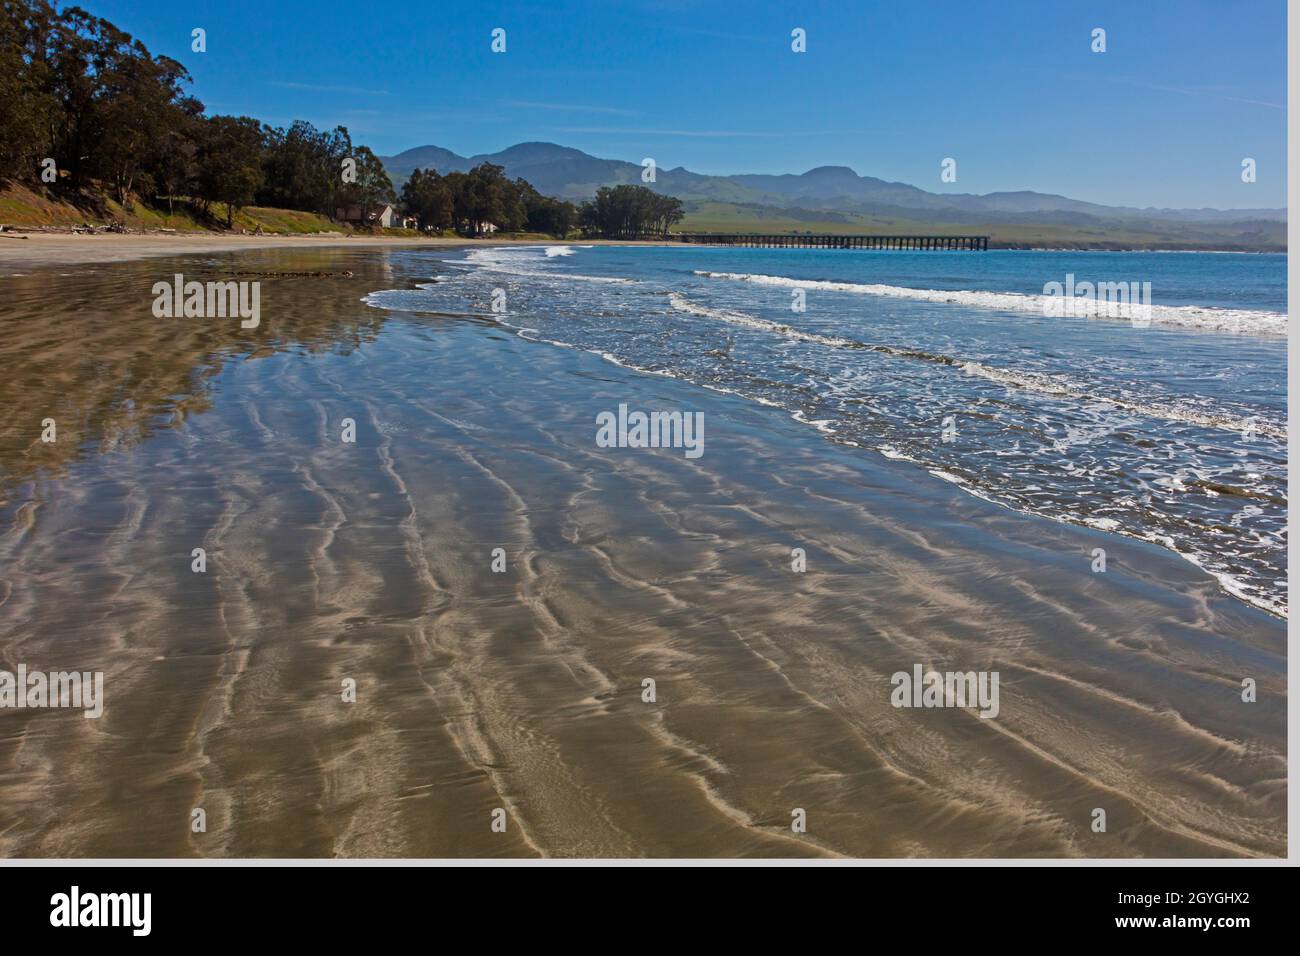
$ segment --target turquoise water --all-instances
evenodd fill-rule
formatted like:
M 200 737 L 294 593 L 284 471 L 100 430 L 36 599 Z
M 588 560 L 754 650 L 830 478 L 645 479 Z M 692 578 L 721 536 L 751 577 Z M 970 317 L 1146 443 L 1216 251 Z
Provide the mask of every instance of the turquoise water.
M 912 463 L 923 480 L 943 479 L 1010 508 L 1156 542 L 1201 566 L 1233 594 L 1256 605 L 1285 614 L 1286 424 L 1285 256 L 1196 253 L 902 252 L 559 246 L 404 252 L 406 263 L 433 280 L 410 288 L 378 291 L 367 300 L 383 309 L 488 314 L 526 338 L 592 351 L 631 368 L 668 375 L 781 410 L 835 441 Z M 1051 283 L 1150 283 L 1150 319 L 1045 317 L 1042 300 Z

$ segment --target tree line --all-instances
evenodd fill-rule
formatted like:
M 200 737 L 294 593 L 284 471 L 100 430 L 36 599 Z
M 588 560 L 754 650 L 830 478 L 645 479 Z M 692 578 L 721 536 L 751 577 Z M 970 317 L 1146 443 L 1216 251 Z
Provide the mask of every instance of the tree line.
M 470 234 L 481 232 L 489 223 L 507 233 L 527 230 L 564 237 L 576 224 L 577 210 L 571 203 L 543 196 L 528 182 L 520 178 L 509 179 L 501 166 L 485 162 L 466 172 L 455 171 L 442 175 L 433 170 L 415 169 L 402 187 L 401 203 L 407 213 L 417 218 L 421 229 L 449 229 Z
M 568 201 L 543 196 L 523 178 L 509 179 L 501 166 L 483 162 L 466 173 L 455 171 L 440 175 L 436 170 L 415 169 L 402 187 L 401 200 L 405 209 L 419 221 L 421 228 L 477 233 L 489 222 L 502 230 L 540 232 L 564 238 L 576 227 L 586 236 L 607 238 L 638 239 L 666 236 L 670 227 L 684 217 L 681 200 L 661 195 L 641 186 L 600 187 L 595 198 L 578 205 Z
M 586 233 L 607 238 L 634 239 L 664 236 L 684 215 L 683 205 L 680 199 L 659 194 L 643 186 L 620 185 L 613 187 L 601 187 L 593 200 L 583 203 L 579 210 L 579 226 Z
M 395 199 L 391 183 L 380 161 L 367 147 L 354 145 L 345 127 L 323 132 L 302 121 L 277 129 L 249 117 L 206 115 L 203 104 L 184 90 L 191 78 L 182 64 L 168 57 L 152 55 L 143 44 L 108 21 L 73 6 L 59 12 L 45 0 L 3 0 L 0 22 L 0 175 L 81 199 L 101 187 L 126 207 L 137 196 L 172 209 L 176 198 L 190 200 L 207 216 L 215 204 L 225 204 L 227 227 L 241 206 L 264 205 L 333 215 L 340 205 L 373 205 Z
M 240 208 L 252 205 L 307 211 L 334 217 L 340 208 L 360 206 L 363 214 L 398 197 L 381 162 L 368 147 L 354 144 L 345 126 L 323 131 L 302 120 L 278 129 L 246 116 L 207 115 L 203 104 L 185 89 L 192 79 L 182 63 L 151 52 L 143 44 L 108 21 L 74 6 L 59 11 L 46 0 L 0 0 L 0 177 L 23 182 L 83 205 L 107 191 L 128 210 L 137 197 L 171 213 L 177 200 L 190 203 L 204 217 L 215 218 L 215 206 L 224 205 L 227 228 Z M 681 202 L 636 185 L 600 189 L 594 200 L 579 204 L 543 196 L 524 179 L 509 179 L 501 166 L 484 163 L 465 173 L 416 169 L 401 190 L 402 203 L 424 228 L 477 234 L 490 223 L 503 232 L 530 231 L 565 237 L 576 228 L 588 236 L 635 239 L 661 235 L 682 218 Z

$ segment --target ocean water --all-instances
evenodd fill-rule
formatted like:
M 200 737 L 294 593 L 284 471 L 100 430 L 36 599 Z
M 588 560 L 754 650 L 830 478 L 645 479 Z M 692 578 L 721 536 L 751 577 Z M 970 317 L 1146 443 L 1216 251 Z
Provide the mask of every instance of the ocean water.
M 364 300 L 382 310 L 487 315 L 525 338 L 590 351 L 626 367 L 666 375 L 782 410 L 832 441 L 912 463 L 920 480 L 942 479 L 1012 509 L 1154 542 L 1200 566 L 1240 600 L 1286 615 L 1286 257 L 1202 253 L 928 252 L 556 246 L 405 252 L 394 258 L 430 278 L 411 287 L 376 291 Z M 1151 283 L 1150 324 L 1120 318 L 1044 316 L 1044 288 L 1080 281 Z

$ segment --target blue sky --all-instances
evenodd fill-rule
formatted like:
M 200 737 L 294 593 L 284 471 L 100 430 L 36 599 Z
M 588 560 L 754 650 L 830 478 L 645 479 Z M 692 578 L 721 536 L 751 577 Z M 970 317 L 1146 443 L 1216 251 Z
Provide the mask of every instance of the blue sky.
M 1285 6 L 1282 0 L 1133 0 L 1080 3 L 1063 0 L 842 0 L 838 3 L 642 2 L 551 0 L 540 3 L 446 2 L 381 4 L 322 0 L 233 0 L 179 4 L 172 0 L 82 0 L 81 5 L 187 65 L 194 77 L 193 91 L 214 112 L 252 115 L 279 126 L 301 117 L 321 126 L 342 125 L 381 155 L 432 143 L 468 156 L 531 140 L 559 142 L 601 156 L 710 173 L 799 172 L 834 164 L 943 193 L 1030 189 L 1119 205 L 1235 208 L 1285 206 Z M 940 182 L 940 163 L 949 156 L 957 160 L 957 182 Z M 207 53 L 190 52 L 190 30 L 207 30 Z M 807 53 L 792 53 L 790 31 L 807 30 Z M 491 53 L 491 30 L 506 29 L 507 52 Z M 1107 52 L 1091 52 L 1091 30 L 1106 29 Z M 1245 156 L 1257 160 L 1257 182 L 1240 181 Z

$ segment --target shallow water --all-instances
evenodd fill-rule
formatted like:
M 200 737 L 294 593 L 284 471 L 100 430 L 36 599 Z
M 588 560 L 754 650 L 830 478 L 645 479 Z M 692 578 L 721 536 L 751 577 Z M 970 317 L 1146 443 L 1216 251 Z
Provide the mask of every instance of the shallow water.
M 1154 544 L 1009 511 L 904 463 L 835 442 L 778 408 L 667 376 L 640 374 L 584 350 L 532 341 L 512 324 L 600 331 L 582 295 L 565 305 L 542 279 L 444 267 L 438 253 L 330 251 L 152 261 L 4 281 L 0 335 L 0 666 L 105 671 L 106 709 L 97 721 L 66 710 L 0 710 L 0 854 L 142 856 L 724 856 L 1275 856 L 1285 851 L 1285 633 L 1282 621 L 1225 594 L 1213 578 Z M 149 287 L 177 271 L 204 280 L 236 270 L 352 270 L 353 278 L 264 280 L 261 328 L 246 332 L 233 320 L 155 320 Z M 603 331 L 616 348 L 635 340 L 687 367 L 718 334 L 667 297 L 639 324 L 630 283 L 573 282 L 602 288 Z M 916 666 L 1000 673 L 1000 714 L 989 721 L 970 710 L 893 708 L 890 675 Z M 705 453 L 597 446 L 595 416 L 619 406 L 702 412 Z M 777 383 L 816 357 L 735 327 L 733 349 Z M 376 307 L 374 292 L 418 296 L 434 271 L 444 311 L 478 319 Z M 504 281 L 513 315 L 493 317 L 489 293 Z M 38 441 L 44 417 L 60 422 L 57 443 Z M 553 256 L 581 274 L 600 270 L 579 256 Z M 1241 703 L 1241 678 L 1258 681 L 1259 702 Z M 807 833 L 791 832 L 793 810 L 807 811 Z M 193 548 L 206 549 L 207 571 L 191 571 Z M 1108 552 L 1107 572 L 1092 572 L 1096 547 Z M 792 548 L 806 551 L 807 571 L 792 570 Z M 193 809 L 206 811 L 206 832 L 191 831 Z M 1091 829 L 1095 809 L 1107 810 L 1107 832 Z M 342 701 L 345 680 L 356 680 L 356 703 Z M 356 443 L 341 441 L 347 418 L 356 422 Z M 518 322 L 531 293 L 540 307 Z
M 437 282 L 373 295 L 369 301 L 388 308 L 489 311 L 494 288 L 506 292 L 504 321 L 538 338 L 595 351 L 634 368 L 656 371 L 784 409 L 836 439 L 914 462 L 975 493 L 1022 511 L 1156 541 L 1217 576 L 1228 592 L 1275 613 L 1286 614 L 1286 543 L 1285 338 L 1285 256 L 1175 253 L 914 253 L 799 250 L 557 247 L 476 249 L 463 258 L 415 253 Z M 1150 327 L 1112 318 L 1043 318 L 1041 300 L 1045 283 L 1150 281 L 1154 305 Z M 799 293 L 806 311 L 792 311 Z

